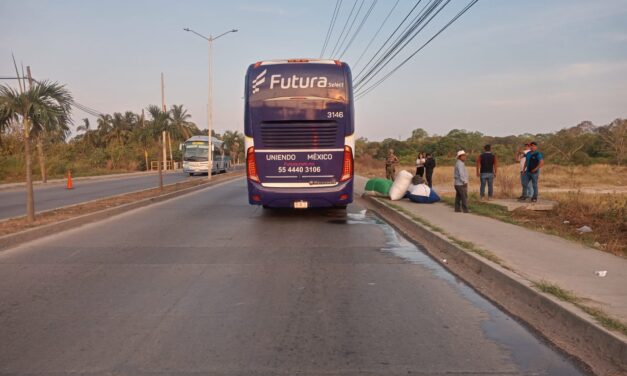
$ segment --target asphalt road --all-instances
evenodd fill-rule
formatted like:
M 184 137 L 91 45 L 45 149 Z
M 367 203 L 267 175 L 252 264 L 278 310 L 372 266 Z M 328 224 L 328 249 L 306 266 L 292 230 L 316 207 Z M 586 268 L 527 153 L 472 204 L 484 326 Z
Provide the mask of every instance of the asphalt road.
M 158 187 L 158 175 L 153 174 L 142 176 L 117 177 L 110 179 L 74 181 L 74 189 L 67 191 L 65 183 L 50 183 L 46 185 L 36 185 L 34 189 L 35 205 L 35 211 L 42 211 L 105 197 L 150 188 Z M 24 187 L 0 190 L 0 219 L 26 215 L 26 191 Z M 164 184 L 170 184 L 189 179 L 189 175 L 178 172 L 164 174 Z M 207 176 L 199 175 L 192 178 L 199 179 Z
M 273 211 L 247 205 L 244 180 L 240 179 L 46 238 L 0 253 L 0 374 L 23 375 L 29 374 L 146 375 L 436 375 L 576 375 L 581 373 L 568 360 L 445 271 L 387 225 L 355 205 L 349 206 L 349 214 L 339 210 L 299 211 Z

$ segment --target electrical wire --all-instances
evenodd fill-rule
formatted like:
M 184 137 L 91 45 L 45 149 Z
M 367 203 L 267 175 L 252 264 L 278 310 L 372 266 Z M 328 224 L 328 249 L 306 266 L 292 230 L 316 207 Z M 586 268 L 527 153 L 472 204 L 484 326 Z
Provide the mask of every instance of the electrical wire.
M 342 47 L 346 41 L 349 35 L 350 35 L 354 25 L 363 7 L 365 0 L 361 0 L 358 8 L 357 11 L 354 16 L 347 31 L 339 45 L 337 49 L 332 52 L 331 56 L 334 57 L 342 50 Z
M 79 103 L 75 101 L 72 101 L 71 105 L 76 108 L 86 113 L 95 117 L 99 117 L 99 116 L 103 115 L 103 113 L 99 111 L 82 104 Z M 0 76 L 0 80 L 25 80 L 28 78 L 24 77 L 23 77 Z M 37 83 L 42 83 L 34 78 L 31 80 Z
M 378 35 L 397 6 L 400 1 L 401 0 L 396 0 L 396 1 L 392 8 L 388 13 L 384 19 L 382 23 L 378 29 L 370 40 L 361 54 L 357 60 L 353 65 L 353 69 L 357 69 L 356 68 L 363 57 L 369 49 L 375 39 Z
M 367 20 L 371 14 L 377 2 L 377 0 L 373 0 L 372 4 L 371 4 L 364 17 L 361 21 L 352 37 L 350 39 L 348 43 L 341 54 L 338 57 L 340 60 L 343 56 L 348 50 L 358 35 Z
M 359 78 L 363 71 L 367 70 L 366 69 L 383 50 L 388 43 L 394 36 L 396 33 L 410 16 L 418 6 L 422 0 L 418 0 L 416 4 L 412 8 L 394 30 L 383 43 L 374 55 L 370 59 L 365 66 L 360 72 L 356 74 L 355 79 Z
M 424 13 L 416 23 L 404 34 L 403 38 L 388 50 L 382 59 L 361 78 L 356 84 L 357 87 L 361 87 L 375 78 L 377 74 L 389 64 L 412 40 L 416 38 L 425 27 L 449 4 L 451 0 L 447 0 L 441 7 L 437 8 L 443 0 L 437 0 Z M 415 29 L 422 25 L 419 29 Z
M 332 15 L 331 20 L 325 39 L 320 55 L 320 58 L 324 57 L 323 56 L 331 36 L 339 13 L 339 10 L 341 6 L 342 0 L 336 0 L 336 4 Z
M 345 23 L 341 33 L 340 33 L 338 38 L 332 50 L 332 52 L 336 50 L 338 45 L 344 34 L 349 23 L 356 6 L 359 0 L 355 0 L 355 1 L 352 6 L 347 19 Z M 331 53 L 332 57 L 333 53 Z
M 455 22 L 465 13 L 476 4 L 480 0 L 473 0 L 465 6 L 461 11 L 446 24 L 435 34 L 410 55 L 389 72 L 383 77 L 379 80 L 364 90 L 356 96 L 356 100 L 360 99 L 369 93 L 386 80 L 403 66 L 409 61 L 417 54 L 435 39 L 450 26 Z

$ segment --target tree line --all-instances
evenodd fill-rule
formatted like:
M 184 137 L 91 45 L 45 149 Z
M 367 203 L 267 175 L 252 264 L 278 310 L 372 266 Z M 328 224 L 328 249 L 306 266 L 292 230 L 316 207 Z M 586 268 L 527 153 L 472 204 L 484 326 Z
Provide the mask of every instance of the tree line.
M 516 155 L 524 144 L 531 141 L 537 141 L 546 158 L 553 163 L 569 165 L 584 165 L 599 163 L 622 165 L 627 163 L 627 120 L 619 118 L 606 125 L 598 126 L 587 120 L 575 126 L 550 133 L 513 135 L 502 137 L 486 135 L 480 132 L 461 129 L 453 129 L 445 135 L 431 135 L 422 128 L 414 129 L 410 137 L 404 140 L 389 138 L 379 141 L 370 141 L 365 138 L 357 138 L 355 147 L 356 157 L 384 160 L 389 149 L 393 149 L 403 164 L 413 164 L 418 152 L 431 153 L 442 163 L 454 163 L 456 151 L 463 149 L 470 154 L 479 154 L 485 144 L 490 144 L 493 150 L 505 163 L 514 162 Z
M 138 113 L 130 111 L 99 115 L 94 125 L 86 117 L 76 129 L 77 135 L 71 137 L 73 97 L 65 86 L 55 82 L 18 80 L 18 88 L 0 84 L 0 181 L 27 181 L 27 218 L 34 221 L 33 188 L 33 172 L 41 176 L 41 180 L 45 182 L 48 175 L 63 176 L 70 170 L 85 175 L 100 172 L 119 170 L 132 171 L 149 169 L 151 160 L 161 161 L 164 141 L 169 152 L 168 159 L 180 161 L 181 157 L 178 145 L 192 135 L 206 135 L 208 130 L 201 130 L 190 120 L 191 116 L 183 105 L 174 105 L 166 109 L 152 105 Z M 227 131 L 223 134 L 212 134 L 224 142 L 224 151 L 235 161 L 242 160 L 244 144 L 244 135 L 237 131 Z M 165 140 L 161 136 L 164 131 L 167 135 Z

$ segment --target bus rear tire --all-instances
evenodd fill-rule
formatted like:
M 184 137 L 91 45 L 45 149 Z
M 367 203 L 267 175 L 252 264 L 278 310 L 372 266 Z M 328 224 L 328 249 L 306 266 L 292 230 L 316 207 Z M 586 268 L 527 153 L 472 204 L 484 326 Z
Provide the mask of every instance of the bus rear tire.
M 193 173 L 189 173 L 189 176 L 194 176 L 194 174 Z

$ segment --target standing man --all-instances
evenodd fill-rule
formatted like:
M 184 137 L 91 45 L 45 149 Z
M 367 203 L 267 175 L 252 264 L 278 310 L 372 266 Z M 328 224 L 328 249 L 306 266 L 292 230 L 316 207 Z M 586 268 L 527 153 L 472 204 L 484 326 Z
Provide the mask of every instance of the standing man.
M 519 152 L 516 159 L 520 165 L 520 180 L 522 188 L 522 193 L 518 200 L 523 201 L 527 198 L 531 198 L 533 194 L 533 190 L 531 186 L 531 182 L 527 178 L 525 170 L 526 158 L 527 153 L 529 153 L 530 149 L 530 144 L 526 143 L 522 149 Z
M 457 151 L 457 158 L 454 170 L 454 185 L 456 193 L 455 202 L 455 212 L 459 212 L 463 211 L 465 213 L 469 213 L 467 202 L 468 192 L 468 187 L 469 177 L 465 166 L 466 154 L 464 150 Z
M 530 151 L 526 155 L 525 164 L 525 168 L 526 178 L 531 182 L 533 190 L 533 195 L 530 202 L 537 202 L 538 192 L 538 182 L 540 170 L 544 166 L 544 161 L 542 153 L 538 151 L 537 143 L 534 141 L 530 143 Z
M 386 178 L 393 181 L 395 176 L 395 167 L 399 162 L 399 161 L 398 157 L 394 154 L 394 150 L 393 149 L 389 149 L 388 155 L 386 159 Z
M 480 197 L 482 201 L 485 196 L 485 187 L 487 182 L 488 188 L 488 201 L 492 200 L 493 196 L 493 182 L 497 172 L 497 158 L 491 151 L 491 144 L 484 145 L 484 151 L 477 160 L 476 167 L 476 174 L 480 179 Z
M 426 173 L 426 177 L 427 183 L 430 188 L 432 188 L 432 178 L 434 169 L 436 166 L 436 162 L 432 155 L 429 153 L 426 154 L 426 159 L 424 165 Z

